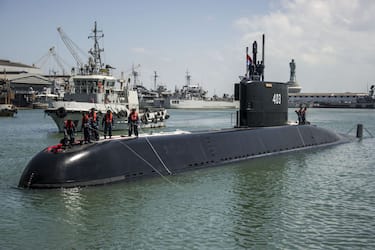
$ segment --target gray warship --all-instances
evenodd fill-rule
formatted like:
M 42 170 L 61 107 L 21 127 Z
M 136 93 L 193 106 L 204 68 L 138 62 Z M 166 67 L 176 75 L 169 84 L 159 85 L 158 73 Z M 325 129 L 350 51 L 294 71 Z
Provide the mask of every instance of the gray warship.
M 24 170 L 19 181 L 19 188 L 58 188 L 99 185 L 121 181 L 129 181 L 149 177 L 174 175 L 186 171 L 212 167 L 259 157 L 264 157 L 276 154 L 330 146 L 348 142 L 350 138 L 326 129 L 311 125 L 292 125 L 288 123 L 288 83 L 264 81 L 264 35 L 263 35 L 262 58 L 261 63 L 253 64 L 246 63 L 246 73 L 235 86 L 235 98 L 239 100 L 240 106 L 237 112 L 237 122 L 235 127 L 227 129 L 176 134 L 139 137 L 124 137 L 87 144 L 80 143 L 66 147 L 59 145 L 52 146 L 44 149 L 33 157 Z M 257 41 L 253 45 L 253 62 L 257 62 Z

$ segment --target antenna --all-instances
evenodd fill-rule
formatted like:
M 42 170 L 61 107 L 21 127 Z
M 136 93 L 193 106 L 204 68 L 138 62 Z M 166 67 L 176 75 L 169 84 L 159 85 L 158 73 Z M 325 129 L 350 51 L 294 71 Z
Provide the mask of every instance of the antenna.
M 154 90 L 156 90 L 156 85 L 157 79 L 159 76 L 158 74 L 157 76 L 157 71 L 154 71 Z
M 249 77 L 249 69 L 250 65 L 249 62 L 250 64 L 249 60 L 248 49 L 250 48 L 246 47 L 246 69 L 245 73 L 246 71 L 245 77 Z
M 94 25 L 94 29 L 91 31 L 94 33 L 88 36 L 89 39 L 92 38 L 94 39 L 94 49 L 90 49 L 89 52 L 93 57 L 94 62 L 93 62 L 94 70 L 98 72 L 102 67 L 101 57 L 100 53 L 105 51 L 99 47 L 99 43 L 98 41 L 99 39 L 104 37 L 104 35 L 102 31 L 97 29 L 97 22 L 95 21 Z M 98 33 L 101 33 L 99 36 Z
M 188 87 L 190 85 L 191 75 L 190 76 L 188 69 L 186 72 L 186 80 Z
M 264 81 L 264 76 L 265 60 L 264 52 L 265 50 L 265 34 L 263 34 L 262 37 L 262 73 L 261 80 Z

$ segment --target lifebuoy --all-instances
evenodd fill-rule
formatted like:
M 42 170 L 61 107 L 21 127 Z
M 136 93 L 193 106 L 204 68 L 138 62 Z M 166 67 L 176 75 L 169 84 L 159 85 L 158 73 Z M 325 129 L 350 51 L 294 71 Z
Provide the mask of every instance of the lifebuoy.
M 62 118 L 66 117 L 67 113 L 65 108 L 63 107 L 58 108 L 56 111 L 56 115 L 60 118 Z

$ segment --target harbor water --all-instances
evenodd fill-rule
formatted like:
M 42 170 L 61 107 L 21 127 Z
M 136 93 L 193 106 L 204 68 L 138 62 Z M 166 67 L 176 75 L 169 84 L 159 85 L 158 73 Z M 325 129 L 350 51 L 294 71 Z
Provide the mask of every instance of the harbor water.
M 47 146 L 58 142 L 61 136 L 51 118 L 44 115 L 43 110 L 20 110 L 15 118 L 0 118 L 0 199 L 0 249 L 375 249 L 375 161 L 374 157 L 375 141 L 375 110 L 323 109 L 308 109 L 307 118 L 312 124 L 355 136 L 355 126 L 360 123 L 364 126 L 364 139 L 332 147 L 289 153 L 175 175 L 93 187 L 43 190 L 26 190 L 17 188 L 18 181 L 25 166 L 32 157 Z M 232 127 L 235 119 L 235 110 L 206 111 L 170 110 L 171 117 L 167 122 L 167 129 L 140 131 L 144 133 L 181 130 L 202 130 Z M 297 119 L 294 110 L 289 109 L 289 120 Z

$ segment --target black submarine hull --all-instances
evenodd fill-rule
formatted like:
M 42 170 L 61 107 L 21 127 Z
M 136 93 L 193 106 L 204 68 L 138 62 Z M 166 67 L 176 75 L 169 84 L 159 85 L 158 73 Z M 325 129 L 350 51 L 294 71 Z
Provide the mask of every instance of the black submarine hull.
M 347 138 L 329 130 L 309 125 L 284 125 L 284 126 L 249 128 L 244 129 L 240 128 L 184 134 L 155 136 L 132 138 L 123 138 L 101 141 L 91 144 L 79 145 L 57 152 L 47 148 L 36 155 L 26 167 L 19 182 L 19 187 L 28 188 L 53 188 L 98 185 L 160 175 L 168 175 L 196 169 L 215 166 L 238 161 L 296 150 L 314 148 L 347 142 Z

